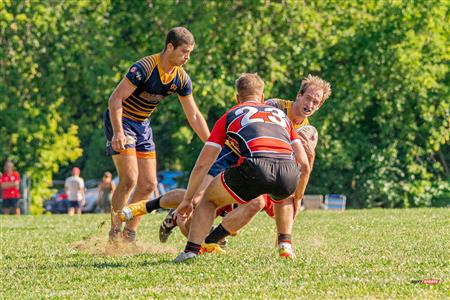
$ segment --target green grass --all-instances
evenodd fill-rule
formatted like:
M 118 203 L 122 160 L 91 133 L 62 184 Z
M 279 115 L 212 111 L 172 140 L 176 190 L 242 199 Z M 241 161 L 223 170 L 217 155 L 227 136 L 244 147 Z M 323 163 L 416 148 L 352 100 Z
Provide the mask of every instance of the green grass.
M 159 244 L 157 235 L 159 224 L 165 214 L 147 215 L 142 222 L 138 239 L 144 253 L 128 256 L 107 256 L 102 254 L 102 246 L 107 234 L 107 226 L 99 227 L 101 222 L 109 218 L 105 215 L 85 215 L 81 217 L 55 216 L 45 216 L 1 217 L 1 263 L 0 278 L 1 282 L 0 299 L 51 298 L 224 298 L 394 298 L 436 299 L 449 298 L 450 226 L 449 209 L 408 209 L 402 210 L 351 210 L 341 213 L 318 211 L 302 213 L 295 226 L 295 244 L 298 257 L 297 261 L 289 261 L 278 258 L 274 249 L 275 228 L 272 220 L 262 213 L 236 237 L 230 239 L 228 254 L 222 255 L 205 255 L 194 261 L 182 265 L 170 262 L 184 246 L 184 240 L 178 230 L 166 244 Z M 421 279 L 441 279 L 441 284 L 429 285 L 410 282 Z M 76 250 L 73 245 L 80 244 L 89 248 L 84 250 Z M 95 241 L 100 241 L 100 246 L 93 247 Z

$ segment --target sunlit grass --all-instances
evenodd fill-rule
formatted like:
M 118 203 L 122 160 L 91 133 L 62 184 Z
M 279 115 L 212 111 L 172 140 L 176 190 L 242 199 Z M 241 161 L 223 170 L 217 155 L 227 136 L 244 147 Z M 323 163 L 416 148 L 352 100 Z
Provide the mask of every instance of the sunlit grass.
M 103 252 L 108 228 L 99 224 L 109 219 L 106 215 L 85 215 L 81 217 L 55 216 L 0 217 L 1 225 L 1 299 L 46 298 L 184 298 L 326 298 L 345 297 L 441 299 L 449 296 L 450 223 L 448 209 L 416 209 L 412 210 L 357 210 L 338 213 L 320 211 L 304 212 L 295 226 L 295 244 L 298 257 L 297 261 L 288 261 L 278 258 L 274 248 L 275 233 L 274 222 L 263 213 L 236 237 L 230 239 L 228 253 L 224 255 L 206 255 L 187 264 L 175 264 L 171 261 L 183 247 L 185 242 L 178 230 L 169 240 L 167 244 L 160 244 L 157 237 L 159 224 L 165 214 L 150 215 L 144 218 L 139 233 L 139 254 L 128 256 L 106 256 Z M 441 284 L 429 285 L 411 282 L 419 279 L 441 279 Z

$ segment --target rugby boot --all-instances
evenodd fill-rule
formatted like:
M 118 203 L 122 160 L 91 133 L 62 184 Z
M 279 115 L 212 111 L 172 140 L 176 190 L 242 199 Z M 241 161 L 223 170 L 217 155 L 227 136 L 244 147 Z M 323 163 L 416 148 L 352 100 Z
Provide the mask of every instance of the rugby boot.
M 181 252 L 174 260 L 175 263 L 178 263 L 183 262 L 189 260 L 195 259 L 198 255 L 192 252 Z
M 118 242 L 121 237 L 122 227 L 122 223 L 120 220 L 120 219 L 119 215 L 112 210 L 111 213 L 111 228 L 109 232 L 109 242 L 113 242 L 114 243 Z
M 118 213 L 119 217 L 122 222 L 127 222 L 131 220 L 135 217 L 147 214 L 146 203 L 149 201 L 145 200 L 143 200 L 136 203 L 130 204 L 131 205 L 125 207 Z
M 173 229 L 177 226 L 176 223 L 173 218 L 174 216 L 175 209 L 170 209 L 169 212 L 163 221 L 160 226 L 159 233 L 159 238 L 160 242 L 165 243 L 172 232 Z
M 121 237 L 121 232 L 120 228 L 111 228 L 109 232 L 109 243 L 117 243 Z
M 133 230 L 125 227 L 123 230 L 122 234 L 122 238 L 123 242 L 128 243 L 135 243 L 136 241 L 136 231 Z
M 283 242 L 279 244 L 278 247 L 279 256 L 288 259 L 295 259 L 296 257 L 295 253 L 291 244 Z
M 220 246 L 221 249 L 225 250 L 227 249 L 227 245 L 228 241 L 226 238 L 224 238 L 220 240 L 216 243 Z
M 215 243 L 202 243 L 201 246 L 199 253 L 199 254 L 210 253 L 216 253 L 223 254 L 227 252 L 219 245 L 220 244 Z

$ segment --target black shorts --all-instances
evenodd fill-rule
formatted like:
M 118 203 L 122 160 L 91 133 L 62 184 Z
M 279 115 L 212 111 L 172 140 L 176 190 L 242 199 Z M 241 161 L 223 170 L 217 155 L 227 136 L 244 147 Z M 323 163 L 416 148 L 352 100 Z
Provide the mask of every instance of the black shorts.
M 300 172 L 300 168 L 294 160 L 281 159 L 277 158 L 257 157 L 252 158 L 247 158 L 239 165 L 225 170 L 222 174 L 222 181 L 225 187 L 237 202 L 244 203 L 253 199 L 263 194 L 269 194 L 273 199 L 278 200 L 286 198 L 295 192 L 298 183 Z
M 19 207 L 19 200 L 21 199 L 16 198 L 13 198 L 9 199 L 4 199 L 3 202 L 2 206 L 4 209 L 17 208 Z

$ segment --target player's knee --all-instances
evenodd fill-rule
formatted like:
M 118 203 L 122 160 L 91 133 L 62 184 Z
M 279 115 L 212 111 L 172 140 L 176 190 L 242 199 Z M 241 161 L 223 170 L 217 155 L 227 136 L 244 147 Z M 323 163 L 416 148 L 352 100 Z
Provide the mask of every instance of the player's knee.
M 124 189 L 128 191 L 131 191 L 135 186 L 137 182 L 137 178 L 136 178 L 133 176 L 125 176 L 124 178 L 120 178 L 119 180 L 119 184 L 118 185 L 122 187 Z
M 148 182 L 144 184 L 140 184 L 137 188 L 138 189 L 140 193 L 145 194 L 150 194 L 156 190 L 157 186 L 158 185 L 154 182 Z
M 261 198 L 256 198 L 245 205 L 248 205 L 248 209 L 256 214 L 258 212 L 264 208 L 265 206 L 265 199 Z

